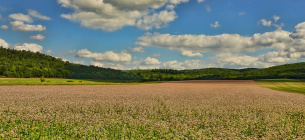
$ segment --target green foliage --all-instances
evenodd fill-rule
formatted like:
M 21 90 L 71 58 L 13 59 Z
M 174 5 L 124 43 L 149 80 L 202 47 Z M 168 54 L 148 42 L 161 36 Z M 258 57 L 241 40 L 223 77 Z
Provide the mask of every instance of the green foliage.
M 94 66 L 87 66 L 65 62 L 58 58 L 52 57 L 45 54 L 29 52 L 30 51 L 20 51 L 2 48 L 0 48 L 0 77 L 23 78 L 37 78 L 43 76 L 47 78 L 60 78 L 83 79 L 117 80 L 154 81 L 168 81 L 191 80 L 241 80 L 264 79 L 276 79 L 280 78 L 301 79 L 305 79 L 305 62 L 301 63 L 289 64 L 278 66 L 262 69 L 249 68 L 245 69 L 234 69 L 212 68 L 188 70 L 159 69 L 147 70 L 136 70 L 124 71 L 107 68 L 102 68 Z
M 132 73 L 127 73 L 119 70 L 115 70 L 107 68 L 101 68 L 93 66 L 89 66 L 74 64 L 67 62 L 62 61 L 60 58 L 57 58 L 40 53 L 39 52 L 35 53 L 28 51 L 22 51 L 14 50 L 10 49 L 0 48 L 0 77 L 19 78 L 38 78 L 43 76 L 46 78 L 61 78 L 84 79 L 101 79 L 108 80 L 112 79 L 125 80 L 140 80 L 141 77 Z
M 41 82 L 45 82 L 46 80 L 43 75 L 40 79 Z
M 305 79 L 305 62 L 301 63 L 289 64 L 262 69 L 249 68 L 245 69 L 235 69 L 213 68 L 200 69 L 188 70 L 178 70 L 164 69 L 142 70 L 135 70 L 127 71 L 141 76 L 144 81 L 162 81 L 197 80 L 244 80 L 267 79 L 276 79 L 280 78 L 301 79 Z

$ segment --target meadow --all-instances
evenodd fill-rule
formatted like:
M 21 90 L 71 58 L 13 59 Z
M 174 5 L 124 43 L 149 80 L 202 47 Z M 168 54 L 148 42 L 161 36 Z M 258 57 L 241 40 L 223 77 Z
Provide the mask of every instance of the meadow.
M 305 94 L 305 82 L 304 80 L 288 79 L 263 79 L 261 80 L 256 80 L 256 82 L 259 86 L 272 89 L 275 90 L 283 91 L 288 92 L 303 94 Z
M 305 139 L 305 95 L 278 91 L 257 86 L 257 83 L 253 81 L 181 81 L 179 82 L 171 82 L 137 85 L 88 85 L 68 86 L 64 85 L 32 86 L 0 86 L 0 139 L 117 139 Z

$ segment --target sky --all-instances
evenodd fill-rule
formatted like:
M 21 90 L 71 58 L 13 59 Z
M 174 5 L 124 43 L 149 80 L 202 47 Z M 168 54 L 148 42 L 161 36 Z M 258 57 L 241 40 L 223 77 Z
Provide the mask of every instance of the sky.
M 65 61 L 73 63 L 125 70 L 134 69 L 197 69 L 214 67 L 221 68 L 264 68 L 283 64 L 301 62 L 305 62 L 305 0 L 197 0 L 68 0 L 0 0 L 0 46 L 18 50 L 28 50 L 34 52 L 39 52 L 60 58 Z

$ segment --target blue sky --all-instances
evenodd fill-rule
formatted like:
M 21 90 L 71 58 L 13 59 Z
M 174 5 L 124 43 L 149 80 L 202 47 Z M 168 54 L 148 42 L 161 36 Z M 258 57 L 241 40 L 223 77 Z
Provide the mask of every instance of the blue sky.
M 0 2 L 0 45 L 6 48 L 25 50 L 44 53 L 75 63 L 120 69 L 148 69 L 161 68 L 184 69 L 194 69 L 211 67 L 238 68 L 254 67 L 261 68 L 288 63 L 301 62 L 305 59 L 305 1 L 300 0 L 208 0 L 95 0 L 5 0 Z

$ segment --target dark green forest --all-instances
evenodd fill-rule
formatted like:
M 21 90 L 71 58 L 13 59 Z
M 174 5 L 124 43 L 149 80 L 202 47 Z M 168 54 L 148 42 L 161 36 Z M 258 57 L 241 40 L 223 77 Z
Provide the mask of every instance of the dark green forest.
M 141 75 L 143 81 L 165 81 L 188 80 L 244 80 L 267 79 L 278 79 L 282 78 L 297 79 L 305 79 L 305 62 L 300 63 L 289 64 L 277 66 L 261 69 L 250 68 L 244 69 L 234 69 L 214 68 L 210 68 L 190 70 L 179 70 L 165 69 L 143 70 L 131 70 L 130 72 Z
M 10 49 L 0 48 L 0 77 L 21 78 L 36 78 L 40 77 L 53 78 L 61 78 L 84 79 L 90 79 L 113 80 L 141 80 L 142 78 L 138 75 L 131 73 L 124 72 L 120 70 L 116 70 L 107 68 L 101 68 L 94 66 L 88 66 L 76 64 L 71 63 L 67 61 L 67 62 L 62 61 L 62 59 L 49 56 L 45 54 L 39 53 L 40 52 L 35 53 L 28 51 L 21 51 Z
M 102 68 L 94 66 L 90 66 L 75 64 L 69 62 L 65 62 L 60 59 L 39 52 L 35 53 L 28 51 L 19 51 L 11 49 L 0 48 L 0 77 L 23 78 L 33 78 L 37 77 L 56 78 L 88 79 L 115 80 L 160 81 L 196 80 L 226 80 L 257 79 L 273 79 L 280 78 L 301 79 L 305 79 L 305 62 L 292 64 L 281 65 L 263 69 L 250 68 L 246 69 L 235 69 L 213 68 L 186 70 L 161 69 L 145 70 L 132 70 L 124 71 L 107 68 Z

